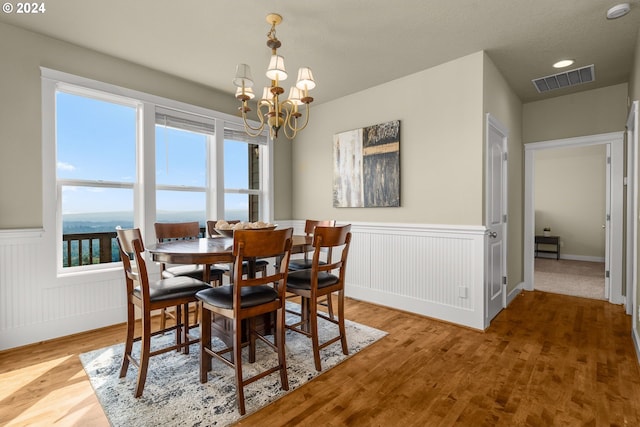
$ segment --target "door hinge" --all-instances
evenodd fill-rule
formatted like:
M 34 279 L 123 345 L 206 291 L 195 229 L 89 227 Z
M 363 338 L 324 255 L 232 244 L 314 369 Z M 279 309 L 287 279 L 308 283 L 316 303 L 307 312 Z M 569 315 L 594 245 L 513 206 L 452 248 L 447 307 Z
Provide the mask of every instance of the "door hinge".
M 503 222 L 505 222 L 506 224 L 507 220 L 507 216 L 505 213 L 503 216 Z
M 610 221 L 611 220 L 611 216 L 612 215 L 608 214 L 606 216 L 606 221 Z
M 507 161 L 508 159 L 508 155 L 505 151 L 504 156 L 504 161 Z
M 607 157 L 607 164 L 611 164 L 611 157 Z
M 610 271 L 606 271 L 605 273 L 605 277 L 608 278 L 610 278 Z
M 505 285 L 507 284 L 507 278 L 508 277 L 504 276 L 502 278 L 502 284 Z

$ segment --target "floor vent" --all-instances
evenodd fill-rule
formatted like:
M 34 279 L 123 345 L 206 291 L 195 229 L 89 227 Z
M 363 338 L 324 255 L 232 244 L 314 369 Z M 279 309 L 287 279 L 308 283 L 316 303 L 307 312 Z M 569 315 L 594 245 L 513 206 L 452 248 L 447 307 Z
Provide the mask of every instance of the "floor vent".
M 539 93 L 542 93 L 586 83 L 595 81 L 594 64 L 588 66 L 532 80 L 532 82 Z

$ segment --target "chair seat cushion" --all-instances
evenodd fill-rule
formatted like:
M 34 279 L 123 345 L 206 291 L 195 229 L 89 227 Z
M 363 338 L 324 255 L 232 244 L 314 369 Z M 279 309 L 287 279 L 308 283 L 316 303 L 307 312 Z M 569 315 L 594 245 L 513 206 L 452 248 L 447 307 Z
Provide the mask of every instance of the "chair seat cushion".
M 241 291 L 241 307 L 245 308 L 263 304 L 274 301 L 278 299 L 278 294 L 271 286 L 261 285 L 263 286 L 243 287 Z M 222 287 L 211 288 L 200 291 L 196 294 L 197 299 L 214 306 L 227 309 L 233 309 L 233 285 L 220 286 Z
M 310 259 L 304 260 L 306 259 L 295 259 L 291 260 L 288 267 L 290 271 L 296 271 L 300 270 L 311 269 L 312 267 L 312 260 Z M 323 261 L 319 261 L 319 265 L 326 265 L 326 262 Z
M 299 271 L 294 271 L 289 273 L 287 279 L 287 288 L 292 289 L 311 290 L 311 270 L 301 270 Z M 318 288 L 322 288 L 333 285 L 339 282 L 339 278 L 335 275 L 324 272 L 319 272 L 318 277 Z
M 199 291 L 210 288 L 210 286 L 199 280 L 189 277 L 181 276 L 171 278 L 163 279 L 149 284 L 150 298 L 151 302 L 162 301 L 177 298 L 181 298 L 193 296 Z M 136 287 L 133 291 L 134 295 L 142 298 L 140 287 Z
M 178 265 L 165 269 L 162 273 L 162 278 L 168 278 L 182 276 L 190 277 L 195 279 L 202 280 L 203 278 L 203 265 Z M 216 267 L 212 266 L 210 272 L 210 276 L 212 279 L 219 278 L 224 274 L 224 271 Z

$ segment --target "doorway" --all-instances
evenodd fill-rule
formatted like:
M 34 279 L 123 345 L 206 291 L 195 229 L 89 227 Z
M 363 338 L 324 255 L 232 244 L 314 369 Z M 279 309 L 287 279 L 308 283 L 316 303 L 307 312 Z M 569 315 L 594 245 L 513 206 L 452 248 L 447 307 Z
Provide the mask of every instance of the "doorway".
M 623 146 L 623 132 L 614 133 L 525 144 L 525 183 L 524 266 L 524 289 L 529 290 L 535 289 L 534 276 L 534 257 L 536 221 L 535 208 L 535 154 L 543 150 L 600 145 L 604 145 L 607 151 L 606 194 L 605 216 L 603 222 L 605 229 L 605 268 L 607 272 L 605 280 L 605 298 L 612 303 L 621 304 L 625 302 L 623 294 L 623 188 L 624 155 Z

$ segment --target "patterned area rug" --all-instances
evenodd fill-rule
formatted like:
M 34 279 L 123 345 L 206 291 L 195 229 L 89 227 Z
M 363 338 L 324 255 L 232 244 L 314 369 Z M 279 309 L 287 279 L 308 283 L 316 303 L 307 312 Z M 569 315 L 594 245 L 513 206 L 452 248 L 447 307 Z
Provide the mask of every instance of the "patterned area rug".
M 80 359 L 102 406 L 112 426 L 224 426 L 234 423 L 241 418 L 237 409 L 234 370 L 213 358 L 208 384 L 199 383 L 199 344 L 191 345 L 189 355 L 169 352 L 151 358 L 143 395 L 138 400 L 133 397 L 137 372 L 136 366 L 130 366 L 126 378 L 118 378 L 124 343 L 82 354 Z M 280 389 L 279 373 L 274 373 L 245 387 L 246 410 L 249 415 L 340 363 L 384 336 L 386 332 L 346 320 L 347 337 L 350 355 L 346 356 L 342 354 L 340 343 L 335 343 L 321 350 L 323 371 L 319 373 L 314 368 L 310 339 L 298 333 L 287 331 L 286 340 L 287 365 L 290 391 Z M 277 362 L 277 354 L 258 340 L 256 361 L 253 365 L 245 361 L 243 368 L 245 377 Z M 319 325 L 321 340 L 337 335 L 337 326 L 321 319 Z M 154 338 L 157 345 L 173 341 L 173 333 Z M 139 355 L 139 343 L 134 343 L 134 353 Z M 293 323 L 295 318 L 289 315 L 288 323 Z

